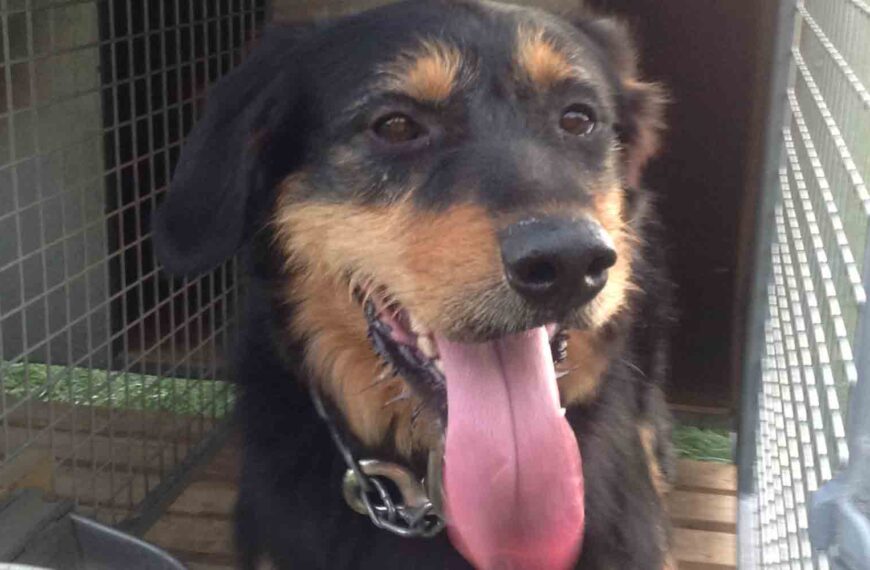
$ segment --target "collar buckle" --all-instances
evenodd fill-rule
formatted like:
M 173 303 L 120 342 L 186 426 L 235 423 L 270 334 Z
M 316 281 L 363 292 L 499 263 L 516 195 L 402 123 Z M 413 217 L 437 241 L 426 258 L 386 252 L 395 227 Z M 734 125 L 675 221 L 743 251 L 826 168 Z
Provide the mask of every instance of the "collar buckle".
M 346 502 L 354 511 L 368 516 L 375 526 L 403 537 L 431 538 L 439 534 L 446 524 L 441 509 L 441 475 L 443 456 L 440 449 L 431 451 L 428 459 L 427 480 L 418 481 L 410 470 L 398 464 L 369 459 L 357 461 L 313 385 L 310 390 L 315 409 L 327 425 L 332 438 L 348 468 L 343 478 L 342 491 Z M 387 481 L 398 490 L 401 499 L 398 503 L 391 493 Z
M 423 482 L 417 480 L 409 470 L 397 464 L 368 459 L 357 462 L 358 471 L 353 468 L 347 470 L 343 479 L 343 495 L 348 505 L 356 512 L 368 515 L 375 526 L 405 537 L 419 537 L 428 538 L 436 535 L 444 528 L 444 521 L 428 496 Z M 402 500 L 397 502 L 391 494 L 386 484 L 387 480 L 398 489 Z

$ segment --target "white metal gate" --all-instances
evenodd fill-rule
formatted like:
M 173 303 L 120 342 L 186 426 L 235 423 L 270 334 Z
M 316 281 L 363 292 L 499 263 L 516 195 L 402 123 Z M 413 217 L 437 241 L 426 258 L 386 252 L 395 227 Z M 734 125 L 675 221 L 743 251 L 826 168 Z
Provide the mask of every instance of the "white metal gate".
M 742 412 L 740 549 L 742 568 L 870 568 L 870 520 L 868 516 L 870 477 L 870 315 L 866 306 L 870 282 L 870 90 L 870 4 L 863 0 L 782 0 L 772 91 L 766 178 L 758 225 L 757 278 L 753 310 L 754 328 L 750 330 Z

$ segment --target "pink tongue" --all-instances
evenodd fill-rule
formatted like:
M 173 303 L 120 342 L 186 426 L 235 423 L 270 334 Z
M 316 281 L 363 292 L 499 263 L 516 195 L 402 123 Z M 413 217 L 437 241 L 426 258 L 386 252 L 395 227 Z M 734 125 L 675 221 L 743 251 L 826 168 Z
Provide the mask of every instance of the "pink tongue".
M 560 570 L 572 566 L 579 554 L 584 522 L 583 483 L 579 450 L 574 434 L 561 413 L 553 363 L 546 330 L 541 328 L 481 344 L 454 343 L 442 337 L 436 338 L 447 381 L 448 415 L 445 450 L 444 488 L 450 538 L 459 551 L 479 569 Z

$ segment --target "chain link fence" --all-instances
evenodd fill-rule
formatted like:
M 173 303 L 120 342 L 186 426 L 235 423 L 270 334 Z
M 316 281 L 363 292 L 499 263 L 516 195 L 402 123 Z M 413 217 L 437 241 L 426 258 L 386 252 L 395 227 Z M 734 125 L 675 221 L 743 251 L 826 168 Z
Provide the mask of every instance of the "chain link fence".
M 870 6 L 863 0 L 785 0 L 781 2 L 780 47 L 773 80 L 773 113 L 768 142 L 768 173 L 761 219 L 756 307 L 759 330 L 748 340 L 758 362 L 749 361 L 743 408 L 744 422 L 741 458 L 741 568 L 870 568 L 870 549 L 854 558 L 855 547 L 870 538 L 867 515 L 847 521 L 836 513 L 840 505 L 848 508 L 862 499 L 849 481 L 870 480 L 869 464 L 853 455 L 868 453 L 857 443 L 870 435 L 855 419 L 870 412 L 860 392 L 870 392 L 870 371 L 860 359 L 870 331 L 867 297 L 870 269 L 870 141 Z
M 137 520 L 223 432 L 234 400 L 223 357 L 229 344 L 238 296 L 238 273 L 234 262 L 196 280 L 173 280 L 159 271 L 149 238 L 150 218 L 167 187 L 183 140 L 203 106 L 205 89 L 243 59 L 267 15 L 265 0 L 0 0 L 0 494 L 18 478 L 44 472 L 38 479 L 49 493 L 75 501 L 79 511 L 113 524 Z

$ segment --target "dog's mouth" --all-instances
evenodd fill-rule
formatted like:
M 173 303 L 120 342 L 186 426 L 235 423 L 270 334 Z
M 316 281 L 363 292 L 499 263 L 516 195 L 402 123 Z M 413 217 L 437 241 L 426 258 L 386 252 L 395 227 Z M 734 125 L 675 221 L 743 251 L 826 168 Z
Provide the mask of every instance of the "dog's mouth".
M 414 420 L 426 406 L 437 414 L 443 428 L 447 423 L 447 393 L 444 369 L 436 334 L 413 319 L 408 310 L 396 301 L 386 303 L 375 297 L 366 297 L 362 304 L 368 327 L 368 335 L 374 349 L 387 367 L 385 377 L 400 376 L 411 390 L 402 393 L 398 399 L 406 399 L 413 394 L 419 397 L 422 407 L 415 409 Z M 556 380 L 560 379 L 570 372 L 559 367 L 567 359 L 568 339 L 567 329 L 562 324 L 552 323 L 543 327 L 547 334 Z M 357 297 L 362 299 L 363 295 L 357 291 Z M 560 412 L 564 415 L 565 410 L 561 407 Z
M 577 556 L 584 522 L 582 474 L 578 444 L 559 400 L 556 364 L 566 359 L 566 333 L 556 324 L 538 326 L 529 330 L 479 342 L 460 342 L 421 326 L 407 309 L 395 302 L 385 302 L 386 295 L 367 295 L 362 300 L 373 349 L 392 367 L 424 405 L 435 408 L 445 436 L 443 490 L 449 533 L 454 544 L 476 567 L 491 568 L 506 564 L 512 568 L 567 568 Z

